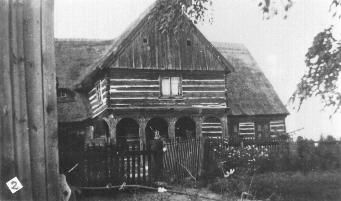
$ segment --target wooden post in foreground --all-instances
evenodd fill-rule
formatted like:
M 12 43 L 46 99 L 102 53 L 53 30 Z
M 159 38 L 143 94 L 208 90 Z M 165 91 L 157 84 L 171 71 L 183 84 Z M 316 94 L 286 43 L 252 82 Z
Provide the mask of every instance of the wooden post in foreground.
M 57 127 L 56 90 L 54 50 L 53 9 L 53 0 L 0 0 L 0 127 L 0 200 L 60 201 L 58 154 Z M 12 194 L 5 183 L 16 176 L 22 184 L 23 188 Z

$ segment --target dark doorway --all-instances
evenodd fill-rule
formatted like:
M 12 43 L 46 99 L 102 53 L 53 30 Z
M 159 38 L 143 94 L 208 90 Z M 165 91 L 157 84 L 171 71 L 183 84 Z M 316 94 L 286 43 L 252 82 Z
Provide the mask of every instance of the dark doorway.
M 133 144 L 138 144 L 139 142 L 139 126 L 137 122 L 133 119 L 129 118 L 123 118 L 123 119 L 119 121 L 116 127 L 117 140 L 117 144 L 120 146 L 127 146 Z
M 168 122 L 165 120 L 161 118 L 155 117 L 157 118 L 153 118 L 150 120 L 148 122 L 145 129 L 146 137 L 147 142 L 149 142 L 154 139 L 154 134 L 156 130 L 159 131 L 161 138 L 166 139 L 168 138 Z
M 196 134 L 196 125 L 194 121 L 189 117 L 180 117 L 182 118 L 178 119 L 175 125 L 175 136 L 176 138 L 180 138 L 182 140 L 188 139 L 195 138 Z
M 109 137 L 109 128 L 107 123 L 103 120 L 97 120 L 94 124 L 94 129 L 93 138 L 97 139 L 98 138 L 102 138 L 104 139 Z

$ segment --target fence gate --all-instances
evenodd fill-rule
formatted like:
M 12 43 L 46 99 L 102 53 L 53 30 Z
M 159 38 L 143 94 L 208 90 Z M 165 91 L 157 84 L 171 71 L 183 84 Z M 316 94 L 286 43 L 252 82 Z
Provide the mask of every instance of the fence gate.
M 202 143 L 203 139 L 191 139 L 183 141 L 178 141 L 174 140 L 165 144 L 166 150 L 163 160 L 163 175 L 165 179 L 175 180 L 179 180 L 183 179 L 187 177 L 193 177 L 197 178 L 198 177 L 202 159 L 201 159 Z

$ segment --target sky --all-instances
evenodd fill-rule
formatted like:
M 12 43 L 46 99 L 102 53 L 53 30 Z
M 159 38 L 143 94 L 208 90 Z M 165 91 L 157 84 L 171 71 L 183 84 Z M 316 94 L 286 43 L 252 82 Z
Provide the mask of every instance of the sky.
M 341 139 L 341 113 L 334 115 L 330 118 L 331 111 L 324 109 L 319 99 L 313 98 L 303 104 L 301 110 L 297 111 L 288 102 L 306 68 L 304 61 L 306 52 L 311 45 L 315 35 L 334 22 L 329 11 L 329 0 L 295 0 L 293 7 L 289 10 L 287 20 L 280 15 L 269 20 L 264 20 L 255 0 L 213 0 L 213 5 L 209 12 L 213 17 L 213 24 L 207 23 L 200 24 L 197 26 L 210 41 L 231 42 L 243 43 L 249 50 L 277 92 L 280 98 L 287 107 L 290 113 L 286 120 L 287 132 L 303 128 L 293 137 L 301 136 L 317 140 L 322 135 L 332 135 Z M 112 39 L 120 35 L 154 0 L 55 0 L 55 38 L 64 38 Z

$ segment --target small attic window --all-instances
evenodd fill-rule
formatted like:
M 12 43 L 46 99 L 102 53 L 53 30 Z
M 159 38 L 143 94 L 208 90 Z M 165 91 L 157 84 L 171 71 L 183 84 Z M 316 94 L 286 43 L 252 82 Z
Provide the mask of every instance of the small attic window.
M 143 44 L 148 44 L 148 39 L 144 37 L 143 40 Z
M 62 98 L 67 97 L 67 92 L 63 90 L 59 92 L 58 97 Z
M 64 88 L 59 88 L 57 91 L 57 96 L 58 100 L 63 101 L 73 101 L 74 97 L 74 93 L 68 89 Z
M 189 48 L 192 44 L 192 41 L 189 39 L 188 38 L 186 43 Z

